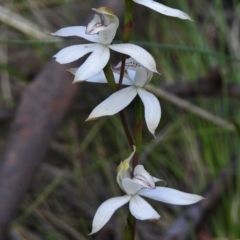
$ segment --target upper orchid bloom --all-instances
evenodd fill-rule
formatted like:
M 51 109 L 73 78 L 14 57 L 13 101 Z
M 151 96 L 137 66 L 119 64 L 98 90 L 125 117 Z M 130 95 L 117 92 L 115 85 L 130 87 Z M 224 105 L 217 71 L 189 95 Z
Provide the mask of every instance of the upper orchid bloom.
M 161 111 L 160 104 L 157 98 L 151 93 L 147 92 L 143 87 L 151 80 L 153 73 L 144 67 L 132 58 L 126 59 L 125 69 L 127 70 L 129 81 L 126 81 L 126 76 L 123 83 L 130 86 L 122 89 L 114 93 L 109 97 L 101 103 L 92 111 L 87 120 L 93 120 L 100 117 L 104 116 L 113 115 L 117 113 L 129 105 L 136 96 L 138 94 L 144 104 L 145 118 L 147 126 L 150 132 L 154 135 L 156 129 L 160 121 L 161 115 Z M 118 70 L 121 68 L 121 62 L 113 69 Z
M 107 7 L 101 7 L 97 9 L 92 9 L 103 16 L 100 19 L 99 15 L 95 15 L 94 19 L 89 23 L 87 27 L 81 26 L 76 26 L 63 28 L 50 35 L 57 36 L 65 37 L 72 36 L 76 36 L 81 37 L 94 43 L 88 44 L 82 44 L 70 46 L 65 48 L 60 51 L 55 55 L 56 61 L 62 64 L 69 63 L 74 61 L 89 53 L 93 52 L 87 59 L 77 70 L 75 74 L 74 82 L 88 79 L 97 74 L 104 68 L 108 61 L 110 57 L 110 49 L 120 53 L 128 55 L 134 58 L 138 59 L 141 64 L 153 72 L 157 72 L 155 60 L 153 58 L 147 51 L 140 47 L 136 45 L 128 43 L 116 44 L 110 44 L 115 36 L 117 29 L 119 25 L 119 20 L 112 9 Z
M 170 16 L 173 17 L 178 17 L 176 18 L 191 20 L 190 16 L 182 11 L 179 11 L 181 10 L 171 8 L 159 3 L 152 0 L 132 0 L 135 2 L 139 4 L 143 5 L 160 13 L 164 15 Z
M 160 215 L 152 208 L 150 204 L 145 201 L 141 196 L 147 197 L 152 199 L 170 204 L 183 205 L 187 205 L 195 203 L 203 199 L 201 196 L 187 193 L 183 192 L 173 189 L 165 187 L 156 187 L 155 183 L 163 180 L 152 177 L 144 168 L 142 165 L 137 165 L 133 172 L 133 178 L 130 177 L 131 169 L 129 163 L 135 152 L 135 147 L 133 153 L 125 160 L 120 164 L 118 168 L 117 180 L 119 187 L 127 194 L 120 197 L 115 197 L 108 200 L 102 203 L 96 212 L 93 221 L 91 234 L 93 234 L 100 230 L 109 220 L 115 211 L 122 206 L 128 202 L 129 202 L 129 208 L 132 215 L 137 219 L 142 220 L 146 220 L 157 221 L 160 219 Z

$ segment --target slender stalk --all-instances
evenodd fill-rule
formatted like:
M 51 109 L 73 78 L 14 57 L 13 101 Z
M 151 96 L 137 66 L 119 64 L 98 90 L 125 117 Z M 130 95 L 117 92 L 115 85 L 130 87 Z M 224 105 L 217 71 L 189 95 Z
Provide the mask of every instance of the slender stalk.
M 131 0 L 125 0 L 125 9 L 124 14 L 125 12 L 124 19 L 124 24 L 123 39 L 123 43 L 128 43 L 131 35 L 132 29 L 133 7 L 133 1 Z M 119 81 L 118 88 L 119 89 L 121 88 L 124 72 L 126 57 L 127 56 L 123 54 L 122 57 L 122 64 L 121 68 Z
M 132 30 L 133 7 L 133 1 L 131 0 L 125 0 L 124 23 L 123 42 L 124 43 L 130 42 L 129 41 Z M 136 222 L 135 218 L 132 216 L 130 212 L 129 213 L 127 219 L 127 225 L 125 229 L 125 239 L 128 240 L 134 240 L 135 236 L 135 232 Z M 124 74 L 126 58 L 126 55 L 123 55 L 122 58 L 122 63 L 121 68 L 119 81 L 118 88 L 119 90 L 121 87 Z M 138 154 L 135 154 L 134 158 L 133 156 L 133 170 L 136 165 L 138 161 Z
M 124 22 L 123 41 L 123 43 L 128 43 L 131 35 L 132 27 L 133 7 L 133 1 L 131 0 L 125 0 Z M 123 54 L 122 57 L 122 62 L 119 81 L 117 88 L 118 90 L 121 89 L 123 77 L 124 75 L 125 65 L 126 59 L 126 55 Z M 133 150 L 133 147 L 134 143 L 132 139 L 131 135 L 128 129 L 124 129 L 129 143 L 132 150 Z M 127 126 L 125 116 L 122 110 L 120 114 L 120 115 L 123 126 Z
M 122 111 L 118 114 L 120 114 L 121 121 L 126 135 L 127 139 L 132 150 L 133 150 L 133 145 L 135 145 L 130 132 L 127 124 L 125 116 L 124 111 Z
M 141 101 L 139 97 L 137 97 L 134 102 L 135 104 L 135 113 L 136 117 L 135 130 L 135 140 L 136 152 L 133 158 L 133 163 L 132 168 L 134 169 L 138 163 L 138 156 L 141 148 L 142 140 L 142 122 L 143 106 Z
M 133 9 L 133 1 L 131 0 L 125 0 L 125 9 L 124 14 L 125 12 L 124 19 L 124 25 L 123 38 L 123 42 L 125 43 L 129 42 L 130 36 L 131 36 L 132 28 Z
M 127 240 L 134 240 L 135 234 L 135 220 L 133 216 L 131 215 L 130 210 L 127 218 L 127 224 L 125 228 L 124 235 L 124 239 Z
M 122 57 L 122 63 L 120 73 L 119 82 L 117 88 L 118 90 L 121 89 L 123 79 L 125 67 L 126 57 L 127 56 L 123 54 Z
M 103 70 L 106 78 L 108 82 L 108 83 L 114 92 L 115 91 L 117 90 L 117 86 L 115 82 L 112 70 L 110 64 L 110 59 L 107 64 L 104 68 Z

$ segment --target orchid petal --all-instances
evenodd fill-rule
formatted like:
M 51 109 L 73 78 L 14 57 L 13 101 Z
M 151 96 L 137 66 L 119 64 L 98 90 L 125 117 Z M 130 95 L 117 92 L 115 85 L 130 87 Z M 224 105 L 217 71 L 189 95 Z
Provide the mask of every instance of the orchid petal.
M 128 75 L 131 80 L 132 78 L 133 83 L 136 75 L 136 71 L 131 70 L 127 70 Z
M 131 58 L 126 59 L 125 64 L 125 69 L 128 70 L 132 70 L 136 71 L 138 67 L 141 67 L 141 64 L 140 64 L 134 59 L 130 57 Z M 120 72 L 122 65 L 122 61 L 120 61 L 117 65 L 112 68 L 115 70 L 119 70 Z
M 136 45 L 128 43 L 124 43 L 122 44 L 116 44 L 108 45 L 110 46 L 108 47 L 117 52 L 128 55 L 135 59 L 137 59 L 139 63 L 151 71 L 154 72 L 158 73 L 157 69 L 156 68 L 156 64 L 154 59 L 150 53 L 149 53 L 144 49 Z
M 144 199 L 137 195 L 136 195 L 132 197 L 130 201 L 130 210 L 132 214 L 136 219 L 143 220 L 152 220 L 157 221 L 160 219 L 160 215 L 152 208 L 150 204 L 145 201 Z M 151 191 L 150 189 L 149 191 Z
M 57 62 L 61 63 L 59 64 L 64 64 L 72 62 L 80 58 L 90 52 L 92 52 L 96 50 L 97 44 L 82 44 L 80 45 L 75 45 L 67 47 L 61 50 L 56 54 L 52 57 L 55 57 Z
M 108 83 L 104 73 L 102 70 L 101 72 L 100 72 L 92 77 L 89 78 L 85 80 L 86 82 L 99 83 Z
M 87 82 L 102 83 L 107 83 L 107 80 L 102 70 L 101 72 L 100 72 L 92 77 L 85 80 Z M 67 70 L 69 72 L 74 75 L 75 75 L 77 70 L 79 69 L 77 68 L 71 68 Z
M 150 0 L 132 0 L 135 2 L 139 4 L 143 5 L 160 13 L 165 15 L 173 17 L 177 17 L 181 19 L 185 19 L 190 20 L 192 19 L 187 14 L 180 10 L 171 8 L 157 2 Z
M 106 65 L 110 57 L 110 53 L 109 48 L 101 44 L 95 44 L 95 49 L 93 52 L 81 66 L 76 72 L 75 75 L 74 82 L 82 81 L 92 77 L 100 72 Z
M 151 79 L 153 75 L 153 72 L 149 71 L 149 70 L 142 66 L 141 66 L 136 69 L 136 73 L 134 79 L 134 85 L 138 87 L 142 87 L 141 88 L 145 86 Z
M 114 93 L 109 97 L 97 106 L 91 113 L 86 121 L 91 120 L 93 120 L 100 117 L 105 116 L 113 115 L 117 113 L 123 109 L 130 104 L 131 101 L 136 97 L 137 93 L 137 91 L 135 87 L 131 86 L 126 88 L 125 88 L 118 91 Z
M 96 212 L 93 221 L 92 226 L 92 230 L 90 234 L 89 235 L 93 234 L 100 230 L 109 220 L 115 211 L 119 208 L 125 204 L 130 200 L 131 196 L 127 195 L 124 195 L 126 196 L 112 198 L 102 203 Z
M 133 174 L 134 176 L 133 181 L 141 185 L 142 187 L 150 189 L 154 189 L 155 188 L 155 184 L 152 176 L 144 169 L 143 165 L 138 165 L 134 168 L 134 172 Z
M 56 36 L 65 37 L 75 36 L 83 38 L 91 42 L 98 42 L 98 35 L 89 35 L 85 33 L 86 31 L 86 27 L 84 26 L 71 26 L 73 27 L 69 27 L 63 28 L 59 30 L 54 33 L 51 33 L 52 36 Z
M 129 178 L 125 178 L 123 179 L 122 180 L 122 188 L 126 193 L 130 195 L 134 195 L 141 189 L 141 185 L 137 183 L 133 180 Z
M 101 72 L 100 72 L 92 77 L 89 78 L 85 80 L 86 82 L 99 83 L 108 83 L 104 73 L 102 70 Z M 132 81 L 124 77 L 122 83 L 124 85 L 132 85 Z M 78 68 L 71 68 L 67 70 L 69 72 L 74 75 L 75 75 Z M 116 84 L 117 82 L 118 84 L 119 80 L 120 75 L 116 73 L 113 73 Z
M 99 32 L 99 43 L 105 44 L 106 45 L 111 43 L 116 34 L 117 27 L 116 25 L 112 23 L 113 24 L 108 25 L 105 29 Z
M 149 130 L 153 135 L 155 134 L 155 130 L 157 127 L 160 121 L 161 115 L 161 109 L 160 104 L 157 98 L 151 93 L 150 93 L 143 89 L 139 88 L 137 88 L 138 93 L 144 105 L 145 114 L 145 118 L 147 126 Z
M 182 192 L 174 189 L 163 187 L 156 187 L 156 189 L 151 190 L 147 189 L 143 189 L 138 192 L 139 195 L 153 199 L 159 201 L 171 204 L 182 205 L 187 205 L 195 203 L 203 199 L 203 197 L 198 195 Z

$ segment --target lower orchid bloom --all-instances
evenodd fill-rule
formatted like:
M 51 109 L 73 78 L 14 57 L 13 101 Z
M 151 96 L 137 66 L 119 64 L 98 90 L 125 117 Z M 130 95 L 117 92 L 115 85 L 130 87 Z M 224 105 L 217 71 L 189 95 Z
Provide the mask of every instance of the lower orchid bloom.
M 195 203 L 203 199 L 201 196 L 187 193 L 183 192 L 173 189 L 165 187 L 156 187 L 155 183 L 163 180 L 152 177 L 144 168 L 142 165 L 137 165 L 133 172 L 133 176 L 131 179 L 131 168 L 129 164 L 135 152 L 135 146 L 134 150 L 130 156 L 125 160 L 121 162 L 118 168 L 117 180 L 119 187 L 127 194 L 120 197 L 115 197 L 103 202 L 97 210 L 94 217 L 92 225 L 92 232 L 89 234 L 93 234 L 99 231 L 109 220 L 116 210 L 125 204 L 129 202 L 129 208 L 131 213 L 136 219 L 141 220 L 146 220 L 157 221 L 160 219 L 160 215 L 152 208 L 150 204 L 145 201 L 141 196 L 147 197 L 152 199 L 170 204 L 183 205 L 187 205 Z
M 140 47 L 136 45 L 128 43 L 111 44 L 115 36 L 117 29 L 119 25 L 119 20 L 115 13 L 111 8 L 107 7 L 101 7 L 97 9 L 93 8 L 93 10 L 102 15 L 101 19 L 99 15 L 95 15 L 94 19 L 89 23 L 87 27 L 83 26 L 75 26 L 63 28 L 50 35 L 64 37 L 75 36 L 83 38 L 93 43 L 88 44 L 82 44 L 70 46 L 65 48 L 60 51 L 54 56 L 59 64 L 64 64 L 72 62 L 80 58 L 89 53 L 91 53 L 87 60 L 76 70 L 74 82 L 85 80 L 92 77 L 102 70 L 106 65 L 109 60 L 110 56 L 110 49 L 117 52 L 128 55 L 132 57 L 137 58 L 141 64 L 153 72 L 157 72 L 156 65 L 154 58 L 147 51 Z
M 126 59 L 125 69 L 128 71 L 124 78 L 123 84 L 130 85 L 130 86 L 122 89 L 114 93 L 96 107 L 91 113 L 86 121 L 93 120 L 103 116 L 113 115 L 117 113 L 122 110 L 131 103 L 134 98 L 138 95 L 144 104 L 145 118 L 147 126 L 150 132 L 154 135 L 156 129 L 160 121 L 161 115 L 161 109 L 160 104 L 158 100 L 152 93 L 148 92 L 143 87 L 151 80 L 153 73 L 132 58 Z M 102 77 L 101 79 L 100 75 L 93 79 L 96 82 L 101 82 Z M 121 69 L 121 63 L 114 68 L 115 72 Z M 119 74 L 117 74 L 118 78 L 114 81 L 118 82 Z M 92 77 L 89 81 L 93 81 Z M 116 72 L 115 77 L 116 79 Z
M 173 17 L 178 17 L 176 18 L 191 20 L 190 16 L 182 11 L 177 9 L 171 8 L 157 2 L 152 0 L 132 0 L 136 3 L 143 5 L 160 13 L 164 15 L 170 16 Z

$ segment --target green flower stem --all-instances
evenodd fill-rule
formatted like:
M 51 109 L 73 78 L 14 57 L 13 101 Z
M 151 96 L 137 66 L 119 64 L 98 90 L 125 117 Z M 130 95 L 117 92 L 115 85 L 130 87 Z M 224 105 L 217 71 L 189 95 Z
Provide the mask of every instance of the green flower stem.
M 125 0 L 124 23 L 123 39 L 123 43 L 128 43 L 131 35 L 132 30 L 132 26 L 133 10 L 133 1 L 131 0 Z M 121 68 L 119 81 L 118 88 L 119 89 L 121 88 L 124 72 L 126 57 L 127 56 L 123 54 L 122 57 L 122 64 Z
M 127 124 L 124 112 L 123 110 L 119 113 L 121 121 L 125 132 L 125 134 L 128 140 L 130 147 L 132 150 L 133 152 L 133 145 L 135 145 L 133 141 L 132 137 Z
M 107 64 L 104 68 L 103 70 L 106 78 L 108 82 L 108 83 L 114 92 L 115 91 L 117 90 L 117 86 L 115 82 L 114 77 L 110 64 L 110 59 Z
M 133 163 L 132 168 L 134 169 L 138 163 L 138 155 L 141 148 L 142 140 L 142 125 L 143 109 L 143 105 L 141 101 L 140 97 L 137 96 L 134 101 L 135 109 L 136 120 L 135 127 L 135 139 L 136 153 L 133 158 Z
M 125 43 L 129 42 L 130 36 L 131 36 L 132 28 L 132 19 L 130 19 L 129 22 L 125 23 L 124 27 L 123 38 L 123 42 Z
M 122 54 L 122 64 L 120 72 L 119 82 L 117 88 L 118 90 L 121 89 L 123 79 L 124 73 L 125 68 L 126 56 L 125 54 Z
M 124 40 L 129 40 L 131 31 L 132 30 L 132 26 L 133 10 L 133 1 L 131 0 L 125 0 L 125 4 L 124 8 L 125 6 L 124 13 L 124 26 L 125 24 L 124 31 Z M 130 29 L 130 33 L 129 31 Z M 128 34 L 130 35 L 127 35 Z
M 132 29 L 133 8 L 133 1 L 131 0 L 125 0 L 124 23 L 123 42 L 124 43 L 128 43 L 131 35 Z M 130 212 L 129 213 L 127 219 L 127 225 L 125 229 L 125 236 L 124 234 L 125 240 L 134 240 L 135 236 L 135 229 L 136 221 L 134 217 L 132 216 Z M 121 68 L 119 81 L 118 88 L 119 90 L 121 87 L 124 74 L 126 58 L 126 55 L 122 55 L 122 64 Z M 136 153 L 133 158 L 133 170 L 136 165 L 138 161 L 138 153 Z
M 127 240 L 134 240 L 135 236 L 135 218 L 131 215 L 130 210 L 127 218 L 127 224 L 125 228 L 124 235 L 124 239 Z

